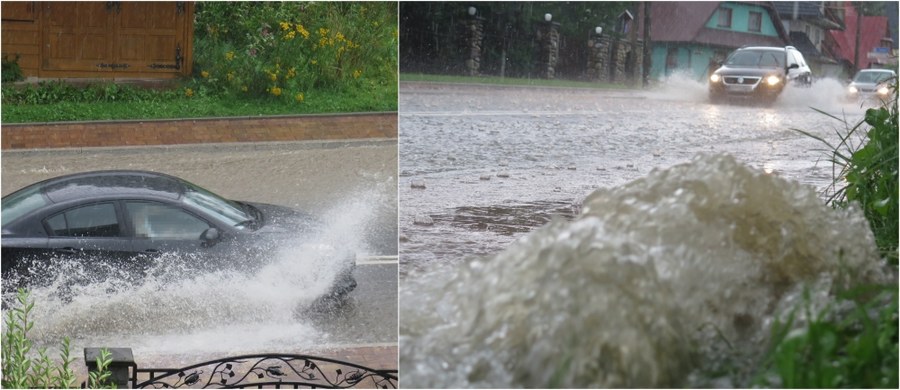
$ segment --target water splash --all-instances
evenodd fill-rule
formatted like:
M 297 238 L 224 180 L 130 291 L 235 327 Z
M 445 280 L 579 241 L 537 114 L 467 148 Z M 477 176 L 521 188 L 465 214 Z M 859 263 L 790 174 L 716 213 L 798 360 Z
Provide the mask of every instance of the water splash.
M 728 155 L 699 156 L 688 163 L 657 171 L 624 186 L 596 191 L 584 201 L 582 214 L 572 222 L 556 220 L 522 238 L 492 258 L 471 260 L 460 266 L 446 266 L 422 275 L 409 275 L 401 292 L 401 370 L 410 387 L 649 387 L 710 386 L 715 379 L 702 373 L 728 365 L 753 370 L 767 338 L 769 325 L 808 287 L 821 305 L 829 301 L 836 286 L 883 279 L 881 264 L 866 220 L 858 209 L 834 210 L 819 200 L 814 189 L 744 166 Z M 732 386 L 746 386 L 746 372 L 724 380 Z
M 353 253 L 366 253 L 368 245 L 363 238 L 374 213 L 372 202 L 383 198 L 376 193 L 365 193 L 343 201 L 322 216 L 323 230 L 315 235 L 304 234 L 289 242 L 271 243 L 273 251 L 248 257 L 242 270 L 213 270 L 197 273 L 195 264 L 200 258 L 188 253 L 167 253 L 154 260 L 145 278 L 136 283 L 130 275 L 118 269 L 106 267 L 98 273 L 96 262 L 58 258 L 46 259 L 44 269 L 55 276 L 42 286 L 31 288 L 31 297 L 36 303 L 31 321 L 36 324 L 29 336 L 40 346 L 55 348 L 66 335 L 73 339 L 73 351 L 88 346 L 128 346 L 143 354 L 231 353 L 277 347 L 281 350 L 328 343 L 329 331 L 315 325 L 311 315 L 301 310 L 329 291 L 336 277 L 344 268 L 343 262 L 335 257 Z

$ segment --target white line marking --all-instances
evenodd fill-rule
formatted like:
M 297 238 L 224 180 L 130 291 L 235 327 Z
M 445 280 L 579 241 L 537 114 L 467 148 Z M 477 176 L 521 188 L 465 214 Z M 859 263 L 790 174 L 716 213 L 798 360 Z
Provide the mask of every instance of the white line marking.
M 356 262 L 357 265 L 381 265 L 398 264 L 399 260 L 399 256 L 367 256 L 363 257 L 357 257 Z

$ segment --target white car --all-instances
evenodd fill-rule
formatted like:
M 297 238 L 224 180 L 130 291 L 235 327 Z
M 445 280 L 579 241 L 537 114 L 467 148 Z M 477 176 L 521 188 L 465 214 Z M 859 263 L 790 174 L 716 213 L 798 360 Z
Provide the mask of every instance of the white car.
M 886 99 L 892 91 L 892 83 L 896 82 L 897 76 L 893 70 L 885 69 L 865 69 L 859 71 L 852 80 L 847 89 L 847 97 L 851 100 L 882 99 Z

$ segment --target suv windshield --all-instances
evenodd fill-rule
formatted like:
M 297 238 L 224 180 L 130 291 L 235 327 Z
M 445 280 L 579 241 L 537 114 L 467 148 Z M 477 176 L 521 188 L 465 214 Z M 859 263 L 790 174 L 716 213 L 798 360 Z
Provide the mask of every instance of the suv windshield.
M 183 200 L 187 203 L 206 210 L 211 216 L 228 225 L 242 228 L 246 227 L 246 223 L 255 219 L 246 213 L 239 205 L 232 201 L 222 198 L 217 195 L 191 183 L 184 181 L 186 189 Z
M 784 67 L 785 51 L 769 50 L 754 50 L 739 50 L 733 53 L 726 61 L 726 65 L 737 66 L 768 67 Z

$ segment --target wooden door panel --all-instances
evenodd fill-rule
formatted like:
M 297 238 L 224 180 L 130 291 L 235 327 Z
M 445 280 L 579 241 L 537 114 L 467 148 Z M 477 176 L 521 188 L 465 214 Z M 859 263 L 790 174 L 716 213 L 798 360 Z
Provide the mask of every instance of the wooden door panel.
M 44 29 L 44 58 L 42 68 L 46 70 L 110 70 L 97 66 L 111 58 L 112 53 L 111 46 L 113 37 L 111 29 L 114 13 L 105 2 L 51 2 L 43 4 L 46 15 Z
M 130 66 L 128 70 L 158 72 L 176 72 L 176 56 L 185 45 L 181 42 L 184 38 L 183 25 L 184 12 L 179 12 L 179 5 L 175 2 L 122 2 L 118 28 L 119 33 L 118 54 L 119 60 L 127 62 Z
M 180 73 L 185 65 L 186 52 L 190 49 L 190 5 L 183 2 L 96 2 L 39 2 L 42 22 L 41 34 L 43 43 L 41 48 L 42 58 L 41 70 L 50 71 L 111 72 L 120 75 L 124 73 Z
M 35 2 L 31 1 L 27 2 L 10 2 L 8 1 L 0 3 L 0 14 L 2 14 L 2 20 L 7 21 L 31 21 L 35 20 L 35 11 L 34 13 Z

